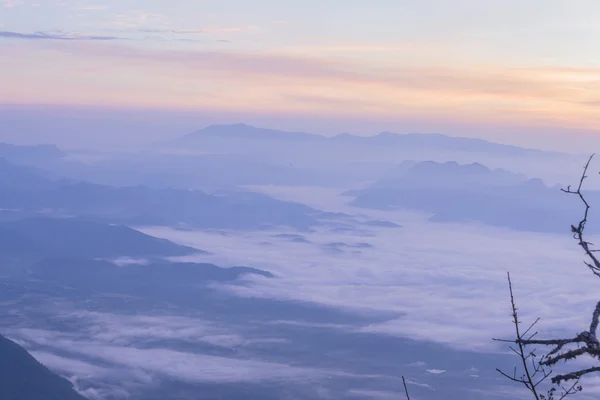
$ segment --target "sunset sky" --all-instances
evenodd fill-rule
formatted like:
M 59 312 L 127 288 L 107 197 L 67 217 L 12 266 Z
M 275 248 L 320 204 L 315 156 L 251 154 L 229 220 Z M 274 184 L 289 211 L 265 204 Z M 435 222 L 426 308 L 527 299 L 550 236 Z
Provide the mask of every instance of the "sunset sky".
M 412 129 L 435 129 L 456 134 L 456 126 L 506 127 L 508 132 L 532 131 L 592 132 L 600 129 L 600 1 L 594 0 L 284 0 L 0 0 L 0 104 L 72 105 L 250 114 L 329 120 L 396 121 L 394 129 L 410 119 Z M 353 128 L 337 123 L 334 129 Z

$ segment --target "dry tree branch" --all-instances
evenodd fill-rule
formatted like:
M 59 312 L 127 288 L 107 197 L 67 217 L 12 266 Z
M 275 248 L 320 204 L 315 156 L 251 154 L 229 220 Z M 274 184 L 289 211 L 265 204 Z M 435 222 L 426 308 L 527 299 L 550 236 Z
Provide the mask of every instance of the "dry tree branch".
M 594 254 L 595 251 L 590 248 L 591 243 L 584 239 L 584 232 L 588 219 L 589 211 L 591 207 L 583 195 L 582 190 L 584 180 L 588 177 L 587 174 L 590 164 L 595 154 L 592 154 L 585 165 L 577 190 L 572 190 L 570 185 L 565 189 L 561 189 L 564 193 L 571 194 L 578 196 L 584 205 L 584 214 L 577 226 L 571 224 L 571 229 L 573 236 L 578 242 L 579 245 L 584 251 L 591 262 L 584 261 L 584 262 L 596 276 L 600 277 L 600 261 Z
M 411 400 L 410 397 L 406 382 L 405 378 L 406 377 L 402 376 L 402 379 L 404 387 L 405 394 L 407 398 L 407 400 Z
M 522 384 L 530 391 L 536 400 L 555 399 L 561 400 L 582 390 L 579 381 L 584 375 L 600 372 L 600 367 L 594 367 L 550 377 L 553 385 L 548 392 L 548 397 L 540 394 L 538 386 L 543 383 L 552 375 L 552 371 L 548 372 L 544 369 L 554 366 L 560 361 L 572 360 L 584 355 L 600 360 L 600 342 L 597 337 L 597 332 L 600 321 L 600 301 L 596 304 L 588 331 L 583 331 L 573 338 L 568 338 L 541 340 L 533 338 L 537 332 L 527 338 L 525 337 L 539 320 L 539 317 L 524 334 L 520 333 L 518 315 L 515 303 L 510 275 L 508 275 L 513 320 L 517 337 L 513 340 L 501 340 L 499 341 L 517 344 L 517 350 L 510 348 L 520 357 L 524 373 L 521 377 L 517 377 L 516 370 L 512 376 L 498 369 L 502 375 L 511 380 Z M 600 250 L 592 249 L 593 244 L 586 240 L 584 235 L 589 216 L 591 206 L 583 194 L 582 190 L 594 153 L 588 159 L 576 190 L 572 190 L 570 185 L 565 189 L 561 189 L 564 193 L 576 195 L 584 205 L 584 213 L 577 226 L 571 225 L 573 236 L 589 260 L 584 262 L 594 275 L 600 277 L 600 261 L 594 254 Z M 524 348 L 531 345 L 553 346 L 552 350 L 536 360 L 535 350 L 527 353 Z M 571 386 L 567 387 L 560 385 L 564 382 L 575 380 Z M 574 349 L 565 349 L 573 344 L 580 346 Z M 536 375 L 542 377 L 536 380 Z
M 511 350 L 517 354 L 521 360 L 522 366 L 524 372 L 522 376 L 518 377 L 515 369 L 512 376 L 499 369 L 496 370 L 509 380 L 522 384 L 528 389 L 536 400 L 542 400 L 543 398 L 538 391 L 538 386 L 546 380 L 550 374 L 546 372 L 541 364 L 535 362 L 535 352 L 526 353 L 523 339 L 523 335 L 520 330 L 520 326 L 521 321 L 519 320 L 517 308 L 515 303 L 510 273 L 507 273 L 512 311 L 513 323 L 515 327 L 516 339 L 511 342 L 517 344 L 517 349 L 511 348 Z M 541 372 L 542 378 L 536 382 L 534 379 Z M 529 332 L 535 324 L 534 322 L 526 332 Z M 530 358 L 532 362 L 531 369 L 528 362 Z
M 565 381 L 574 380 L 572 379 L 578 380 L 583 376 L 590 373 L 596 372 L 600 372 L 600 367 L 593 367 L 587 369 L 570 373 L 563 375 L 559 375 L 552 379 L 554 380 L 555 378 L 557 382 L 561 381 Z
M 582 348 L 565 353 L 557 354 L 566 344 L 585 342 L 584 334 L 572 339 L 531 340 L 535 333 L 528 339 L 524 338 L 538 322 L 539 317 L 525 332 L 521 332 L 520 326 L 521 322 L 518 316 L 518 310 L 516 306 L 510 274 L 507 273 L 511 303 L 513 322 L 515 329 L 516 339 L 510 340 L 493 339 L 497 341 L 513 343 L 517 345 L 516 349 L 511 347 L 512 351 L 520 358 L 523 371 L 522 375 L 518 376 L 516 366 L 512 375 L 497 369 L 500 374 L 511 381 L 521 384 L 529 391 L 535 400 L 562 400 L 569 396 L 579 392 L 583 390 L 579 383 L 579 378 L 588 373 L 600 371 L 600 367 L 552 377 L 552 370 L 546 370 L 561 359 L 576 358 L 575 353 L 582 352 Z M 538 358 L 535 349 L 527 352 L 526 347 L 534 344 L 545 345 L 553 345 L 557 347 L 551 352 Z M 550 378 L 553 385 L 561 385 L 550 387 L 546 394 L 542 394 L 541 387 Z M 569 388 L 559 384 L 569 380 L 576 380 Z M 559 354 L 553 357 L 549 356 Z

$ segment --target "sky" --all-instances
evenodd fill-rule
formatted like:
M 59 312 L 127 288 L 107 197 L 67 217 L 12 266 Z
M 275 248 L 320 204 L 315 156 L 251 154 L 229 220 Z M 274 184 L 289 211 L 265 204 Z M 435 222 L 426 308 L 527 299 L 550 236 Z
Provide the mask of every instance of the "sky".
M 155 110 L 253 120 L 276 127 L 308 128 L 326 133 L 343 131 L 372 132 L 387 127 L 489 138 L 505 142 L 536 143 L 557 148 L 573 144 L 573 137 L 593 139 L 600 128 L 600 25 L 600 3 L 595 0 L 451 0 L 284 0 L 176 0 L 0 0 L 0 104 L 5 106 L 27 105 L 63 107 L 83 106 L 112 110 Z

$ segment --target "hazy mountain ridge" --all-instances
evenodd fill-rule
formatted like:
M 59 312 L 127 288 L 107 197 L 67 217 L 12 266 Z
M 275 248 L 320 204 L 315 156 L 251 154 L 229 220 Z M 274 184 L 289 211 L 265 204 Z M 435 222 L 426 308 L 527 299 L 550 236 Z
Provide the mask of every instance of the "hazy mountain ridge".
M 0 143 L 0 157 L 13 163 L 25 165 L 41 165 L 61 159 L 65 157 L 66 153 L 61 150 L 55 145 L 45 144 L 47 145 L 36 145 L 30 146 L 20 145 L 16 145 L 5 143 Z
M 0 334 L 0 399 L 5 400 L 85 400 L 85 398 L 77 393 L 69 381 L 55 374 L 40 363 L 23 348 Z
M 471 185 L 496 186 L 506 186 L 517 185 L 527 181 L 528 177 L 523 174 L 516 173 L 502 169 L 491 169 L 480 163 L 462 164 L 452 161 L 442 163 L 431 161 L 418 162 L 414 161 L 405 161 L 389 171 L 382 179 L 372 185 L 371 188 L 380 188 L 398 185 L 414 185 L 418 187 L 427 186 L 445 186 L 457 188 L 462 188 Z
M 292 183 L 297 185 L 318 184 L 324 185 L 331 182 L 332 178 L 312 170 L 292 165 L 274 162 L 271 155 L 265 153 L 235 154 L 228 152 L 214 152 L 192 151 L 199 154 L 187 154 L 187 147 L 181 151 L 185 154 L 156 151 L 123 155 L 119 154 L 108 154 L 88 163 L 83 163 L 75 159 L 62 162 L 53 166 L 52 170 L 59 175 L 110 186 L 128 186 L 143 185 L 155 188 L 193 188 L 198 189 L 214 187 L 218 188 L 257 184 L 270 184 L 283 185 Z M 219 171 L 218 175 L 213 171 Z
M 120 293 L 136 296 L 159 296 L 158 292 L 176 291 L 181 292 L 187 290 L 201 290 L 193 286 L 215 282 L 223 282 L 234 281 L 247 274 L 262 276 L 268 278 L 274 277 L 271 273 L 253 268 L 241 267 L 222 268 L 212 264 L 173 262 L 166 261 L 131 263 L 121 266 L 109 261 L 99 260 L 91 260 L 69 257 L 48 258 L 32 265 L 28 269 L 30 276 L 46 281 L 68 286 L 80 290 L 113 293 Z
M 362 190 L 347 192 L 356 198 L 350 204 L 360 207 L 379 209 L 405 208 L 432 213 L 431 221 L 450 222 L 477 222 L 520 230 L 547 232 L 565 232 L 580 216 L 577 199 L 563 193 L 556 187 L 547 187 L 541 179 L 528 179 L 523 175 L 501 170 L 492 170 L 480 164 L 460 165 L 454 162 L 442 163 L 422 162 L 401 166 L 401 173 L 392 178 L 386 177 Z M 591 201 L 600 201 L 600 192 L 591 191 L 587 193 Z
M 463 387 L 484 388 L 497 382 L 493 368 L 505 362 L 496 356 L 455 351 L 435 341 L 405 340 L 398 326 L 417 317 L 404 313 L 402 304 L 388 301 L 385 296 L 439 284 L 443 280 L 464 284 L 463 276 L 431 277 L 407 286 L 404 263 L 414 266 L 413 276 L 428 265 L 415 266 L 413 253 L 379 259 L 381 252 L 392 252 L 389 242 L 405 247 L 413 235 L 422 238 L 446 226 L 405 220 L 397 214 L 366 212 L 353 216 L 335 212 L 348 209 L 331 204 L 332 212 L 323 212 L 305 205 L 241 190 L 204 191 L 135 185 L 120 187 L 65 179 L 51 180 L 33 170 L 21 170 L 8 163 L 6 177 L 20 176 L 19 184 L 3 179 L 0 165 L 0 208 L 22 208 L 0 212 L 0 239 L 5 236 L 6 267 L 0 274 L 0 323 L 52 368 L 77 380 L 78 386 L 107 400 L 146 399 L 350 398 L 375 396 L 378 392 L 394 398 L 399 387 L 398 375 L 408 374 L 422 385 L 411 387 L 411 393 L 425 399 L 461 398 L 471 400 L 480 398 L 476 393 L 467 393 Z M 568 220 L 561 214 L 552 215 L 557 204 L 543 181 L 477 163 L 406 161 L 380 174 L 381 180 L 356 193 L 357 199 L 373 201 L 378 209 L 402 207 L 431 212 L 433 221 L 474 221 L 528 230 L 533 222 L 546 231 L 558 231 L 554 223 Z M 115 225 L 164 225 L 175 229 L 139 227 L 152 235 L 210 250 L 211 254 L 191 255 L 153 237 L 129 236 L 133 229 Z M 149 158 L 139 165 L 152 179 L 163 158 Z M 176 253 L 193 262 L 164 261 L 161 257 Z M 312 143 L 314 138 L 299 136 L 290 149 Z M 307 196 L 293 187 L 265 193 L 290 190 L 292 200 Z M 353 298 L 362 307 L 369 304 L 373 311 L 357 313 Z M 101 227 L 83 235 L 76 225 Z M 483 369 L 476 380 L 467 371 L 474 366 Z M 222 268 L 217 265 L 250 265 L 258 268 Z M 428 248 L 417 247 L 415 254 L 425 253 L 438 257 Z M 115 175 L 129 164 L 113 164 Z M 39 214 L 64 218 L 22 218 Z M 89 368 L 90 375 L 80 375 L 79 366 Z M 305 197 L 308 204 L 331 206 Z M 373 145 L 374 153 L 392 146 Z M 381 292 L 382 306 L 372 301 Z M 144 169 L 153 160 L 158 162 L 154 169 Z M 453 257 L 454 248 L 443 257 Z M 115 234 L 114 228 L 128 229 Z M 399 265 L 387 270 L 384 265 Z
M 329 137 L 305 132 L 291 132 L 255 127 L 245 124 L 212 125 L 169 142 L 157 143 L 149 148 L 135 152 L 72 151 L 61 157 L 47 157 L 42 161 L 30 162 L 23 164 L 45 168 L 47 175 L 56 178 L 65 177 L 111 186 L 132 186 L 143 185 L 154 188 L 191 188 L 195 189 L 228 188 L 250 185 L 285 185 L 335 187 L 346 188 L 378 179 L 400 159 L 408 159 L 445 161 L 454 160 L 464 163 L 477 162 L 485 163 L 491 156 L 495 158 L 494 167 L 511 168 L 534 168 L 528 174 L 534 176 L 563 176 L 573 161 L 572 155 L 530 149 L 471 138 L 447 136 L 436 134 L 400 134 L 385 132 L 372 136 L 360 136 L 345 134 Z M 532 164 L 530 157 L 535 157 L 538 163 Z
M 244 124 L 212 125 L 167 143 L 157 145 L 155 151 L 169 153 L 183 153 L 189 156 L 204 157 L 217 154 L 235 159 L 252 156 L 267 160 L 270 165 L 264 169 L 265 173 L 262 178 L 224 168 L 229 182 L 239 181 L 242 175 L 246 181 L 268 181 L 271 185 L 281 181 L 278 169 L 288 174 L 287 185 L 306 185 L 343 188 L 353 187 L 380 179 L 391 168 L 404 160 L 447 162 L 454 161 L 464 164 L 475 163 L 485 164 L 494 169 L 499 168 L 522 172 L 530 176 L 539 176 L 553 183 L 562 182 L 570 177 L 576 158 L 573 154 L 537 150 L 473 138 L 448 136 L 440 134 L 415 133 L 401 134 L 385 132 L 372 136 L 359 136 L 346 133 L 331 137 L 309 133 L 283 131 L 259 128 Z M 201 173 L 197 173 L 198 182 L 209 181 Z M 185 174 L 184 169 L 177 167 Z
M 317 134 L 298 132 L 292 132 L 256 127 L 241 123 L 236 124 L 229 124 L 211 125 L 192 133 L 186 135 L 175 142 L 188 145 L 201 144 L 204 139 L 274 141 L 294 143 L 300 141 L 322 144 L 374 146 L 423 147 L 436 149 L 470 151 L 495 153 L 496 152 L 517 155 L 522 155 L 530 153 L 541 153 L 540 150 L 519 147 L 511 145 L 496 143 L 481 139 L 452 136 L 434 133 L 413 133 L 401 134 L 389 132 L 384 132 L 371 136 L 361 136 L 344 133 L 330 137 Z
M 0 242 L 1 256 L 17 257 L 21 256 L 34 257 L 44 257 L 62 255 L 76 256 L 89 258 L 126 257 L 156 257 L 183 256 L 201 252 L 200 250 L 189 247 L 178 245 L 167 240 L 155 238 L 125 226 L 117 226 L 73 219 L 38 218 L 10 221 L 0 223 Z
M 217 137 L 223 139 L 250 139 L 273 140 L 290 140 L 294 141 L 303 140 L 324 140 L 328 138 L 315 134 L 300 132 L 289 132 L 272 129 L 256 127 L 242 123 L 230 124 L 210 125 L 200 130 L 186 135 L 179 140 L 191 142 L 197 139 L 205 137 Z
M 52 182 L 43 175 L 44 171 L 37 168 L 12 163 L 5 158 L 0 158 L 0 190 L 4 192 L 8 190 L 18 191 L 17 190 L 29 192 L 41 189 L 42 188 L 49 188 L 53 186 Z
M 330 217 L 326 214 L 298 203 L 277 200 L 262 194 L 245 191 L 231 191 L 209 194 L 199 190 L 177 189 L 154 189 L 143 186 L 127 187 L 114 187 L 70 180 L 50 180 L 39 176 L 28 169 L 5 162 L 0 164 L 0 208 L 18 210 L 27 216 L 40 212 L 79 216 L 102 222 L 142 225 L 161 225 L 224 229 L 265 229 L 276 226 L 286 226 L 302 230 L 307 230 L 318 224 L 320 217 Z

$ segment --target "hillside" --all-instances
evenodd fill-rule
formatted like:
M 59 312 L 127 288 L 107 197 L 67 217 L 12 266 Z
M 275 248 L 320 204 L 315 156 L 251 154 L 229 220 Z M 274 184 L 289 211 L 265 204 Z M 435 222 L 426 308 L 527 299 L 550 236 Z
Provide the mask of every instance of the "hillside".
M 234 229 L 251 230 L 277 226 L 284 226 L 305 230 L 318 223 L 319 211 L 298 203 L 277 200 L 262 194 L 238 190 L 210 194 L 200 190 L 194 190 L 170 188 L 158 189 L 142 186 L 119 187 L 66 180 L 53 181 L 40 176 L 28 168 L 15 165 L 0 159 L 0 210 L 0 217 L 8 218 L 18 210 L 20 218 L 33 216 L 42 212 L 51 214 L 84 216 L 93 221 L 129 225 L 150 225 L 183 226 L 195 228 Z
M 69 381 L 55 374 L 36 360 L 22 347 L 0 334 L 0 399 L 5 400 L 86 400 L 76 392 Z
M 0 250 L 2 255 L 20 256 L 25 255 L 41 257 L 60 255 L 65 255 L 88 258 L 107 258 L 124 256 L 133 257 L 160 257 L 188 255 L 199 251 L 190 247 L 181 246 L 164 239 L 155 238 L 125 226 L 119 226 L 71 219 L 34 218 L 0 223 Z
M 389 210 L 396 209 L 407 209 L 420 211 L 432 214 L 431 220 L 441 222 L 476 222 L 519 230 L 543 232 L 566 232 L 573 222 L 578 220 L 579 214 L 577 199 L 565 195 L 556 188 L 547 186 L 539 179 L 529 179 L 522 175 L 499 169 L 492 170 L 480 164 L 461 165 L 454 162 L 438 163 L 428 162 L 401 164 L 386 176 L 363 190 L 347 192 L 346 195 L 355 196 L 352 205 L 364 208 Z M 600 197 L 600 192 L 589 192 L 588 197 L 595 203 Z
M 43 165 L 63 158 L 67 155 L 55 145 L 42 145 L 26 146 L 9 144 L 0 142 L 0 158 L 6 159 L 8 161 L 18 164 L 36 166 Z

